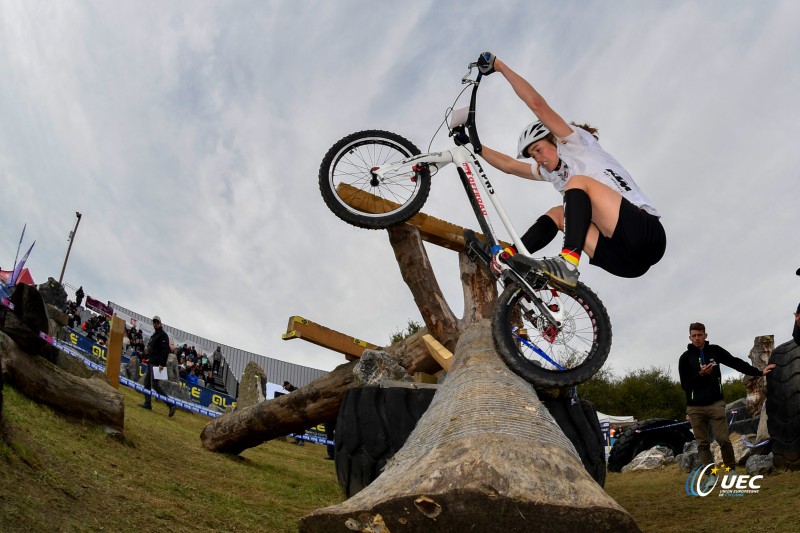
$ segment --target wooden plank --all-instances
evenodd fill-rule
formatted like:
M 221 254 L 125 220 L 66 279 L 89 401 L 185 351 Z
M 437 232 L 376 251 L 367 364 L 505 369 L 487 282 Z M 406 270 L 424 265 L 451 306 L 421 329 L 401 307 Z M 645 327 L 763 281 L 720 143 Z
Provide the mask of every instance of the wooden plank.
M 123 347 L 123 339 L 125 332 L 125 320 L 115 315 L 113 315 L 109 335 L 109 343 L 106 352 L 106 373 L 110 383 L 115 389 L 119 389 L 119 376 L 121 364 L 121 359 Z
M 302 339 L 313 344 L 344 354 L 349 361 L 359 358 L 366 349 L 377 349 L 379 346 L 357 338 L 339 332 L 318 324 L 299 316 L 291 316 L 289 320 L 286 333 L 282 335 L 282 340 Z
M 449 371 L 452 363 L 453 354 L 442 345 L 432 336 L 428 334 L 423 335 L 423 340 L 425 343 L 431 356 L 436 360 L 445 371 Z
M 463 235 L 464 228 L 455 224 L 419 212 L 405 223 L 417 227 L 423 240 L 455 251 L 463 251 L 465 244 Z M 369 213 L 383 213 L 399 207 L 399 204 L 392 202 L 356 188 L 341 182 L 337 187 L 337 192 L 341 199 L 353 207 Z M 499 241 L 504 248 L 512 245 L 508 242 Z M 484 235 L 476 232 L 477 236 L 485 241 Z

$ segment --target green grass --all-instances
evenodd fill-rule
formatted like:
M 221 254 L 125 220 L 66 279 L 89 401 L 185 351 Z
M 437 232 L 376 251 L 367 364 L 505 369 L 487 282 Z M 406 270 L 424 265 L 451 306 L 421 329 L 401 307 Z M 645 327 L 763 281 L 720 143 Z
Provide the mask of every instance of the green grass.
M 737 533 L 796 532 L 800 530 L 800 472 L 783 472 L 771 474 L 760 481 L 761 488 L 758 494 L 748 494 L 741 497 L 720 497 L 717 490 L 707 497 L 689 497 L 684 489 L 688 474 L 673 465 L 663 469 L 646 472 L 620 473 L 608 473 L 605 486 L 606 492 L 610 495 L 632 515 L 643 531 L 664 533 L 681 532 L 699 533 L 704 532 L 736 531 Z M 746 473 L 745 469 L 740 467 L 740 473 Z
M 332 462 L 322 459 L 327 454 L 323 446 L 308 444 L 302 448 L 282 441 L 271 441 L 234 457 L 210 452 L 201 445 L 199 435 L 209 418 L 180 411 L 170 420 L 165 404 L 155 403 L 152 412 L 137 408 L 143 396 L 123 387 L 125 402 L 125 443 L 107 437 L 100 427 L 64 417 L 29 400 L 10 387 L 4 387 L 4 415 L 9 436 L 5 443 L 0 440 L 0 531 L 154 531 L 165 532 L 200 531 L 296 531 L 298 519 L 314 509 L 342 501 Z
M 298 519 L 312 510 L 342 501 L 335 475 L 333 462 L 324 460 L 325 447 L 309 444 L 302 448 L 283 441 L 272 441 L 232 457 L 204 450 L 198 437 L 209 418 L 180 411 L 170 420 L 165 405 L 156 403 L 152 412 L 137 408 L 143 396 L 123 387 L 125 402 L 125 443 L 107 437 L 98 426 L 69 419 L 37 404 L 8 386 L 4 388 L 4 415 L 10 435 L 5 443 L 0 438 L 0 531 L 146 531 L 171 532 L 198 531 L 251 531 L 282 532 L 297 531 Z M 792 532 L 800 530 L 800 473 L 777 473 L 763 479 L 761 493 L 737 497 L 688 497 L 684 491 L 686 474 L 673 466 L 658 471 L 608 475 L 605 489 L 629 512 L 645 532 L 761 532 L 765 531 Z

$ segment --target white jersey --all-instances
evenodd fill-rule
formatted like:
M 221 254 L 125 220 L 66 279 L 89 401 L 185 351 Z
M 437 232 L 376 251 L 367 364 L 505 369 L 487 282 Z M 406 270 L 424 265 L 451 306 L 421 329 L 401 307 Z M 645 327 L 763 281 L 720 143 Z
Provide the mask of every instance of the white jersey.
M 641 191 L 630 175 L 611 155 L 604 151 L 598 142 L 589 132 L 578 127 L 573 127 L 573 133 L 562 139 L 558 139 L 557 150 L 561 163 L 558 169 L 549 171 L 534 161 L 531 166 L 534 178 L 550 182 L 563 195 L 566 186 L 573 175 L 583 175 L 594 179 L 606 185 L 619 193 L 634 205 L 657 217 L 661 216 L 652 203 Z

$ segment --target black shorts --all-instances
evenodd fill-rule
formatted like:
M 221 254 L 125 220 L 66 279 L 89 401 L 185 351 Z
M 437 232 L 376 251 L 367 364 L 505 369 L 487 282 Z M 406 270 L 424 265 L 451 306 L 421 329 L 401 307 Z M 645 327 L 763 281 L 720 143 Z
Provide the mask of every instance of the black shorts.
M 590 263 L 599 267 L 610 273 L 620 277 L 633 278 L 641 276 L 653 265 L 657 263 L 663 256 L 666 248 L 666 235 L 659 218 L 635 206 L 626 199 L 622 198 L 617 226 L 611 238 L 600 235 L 595 251 Z

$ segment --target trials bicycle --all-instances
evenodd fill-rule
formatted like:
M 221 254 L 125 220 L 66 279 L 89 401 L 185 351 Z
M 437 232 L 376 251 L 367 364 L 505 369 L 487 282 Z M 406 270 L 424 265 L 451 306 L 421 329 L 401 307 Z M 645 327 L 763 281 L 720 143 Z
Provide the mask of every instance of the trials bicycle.
M 319 174 L 319 186 L 324 201 L 335 215 L 349 224 L 368 229 L 383 229 L 404 222 L 419 212 L 429 195 L 432 174 L 451 163 L 455 165 L 486 241 L 479 240 L 471 229 L 465 231 L 465 248 L 470 259 L 481 263 L 504 288 L 492 316 L 492 331 L 497 351 L 511 370 L 536 386 L 544 388 L 564 388 L 574 386 L 591 378 L 604 364 L 611 346 L 611 324 L 603 304 L 593 291 L 579 281 L 575 289 L 564 289 L 551 285 L 547 276 L 503 251 L 490 223 L 483 197 L 487 197 L 509 234 L 518 254 L 531 257 L 512 225 L 477 157 L 482 148 L 475 121 L 477 91 L 483 76 L 480 72 L 472 79 L 472 71 L 478 64 L 470 63 L 461 83 L 472 88 L 469 107 L 448 112 L 449 132 L 456 146 L 448 150 L 423 154 L 413 143 L 395 133 L 379 130 L 365 130 L 346 136 L 333 145 L 323 159 Z M 493 255 L 499 253 L 508 268 L 498 273 L 490 267 Z

